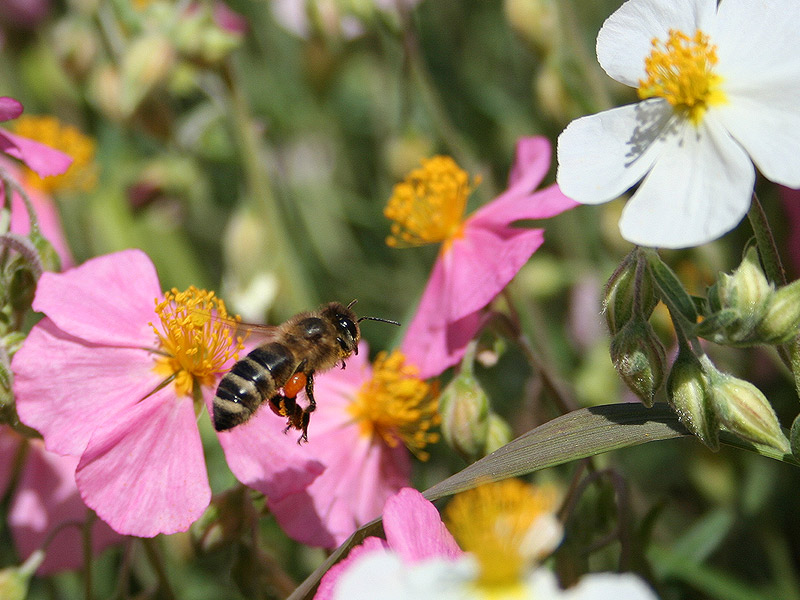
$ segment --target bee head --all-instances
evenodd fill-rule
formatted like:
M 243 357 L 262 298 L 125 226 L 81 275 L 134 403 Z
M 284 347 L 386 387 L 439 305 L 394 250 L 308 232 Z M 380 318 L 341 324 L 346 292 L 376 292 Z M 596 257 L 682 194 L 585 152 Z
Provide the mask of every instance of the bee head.
M 358 345 L 360 338 L 360 330 L 359 323 L 364 320 L 371 320 L 384 322 L 400 326 L 397 322 L 385 319 L 374 317 L 365 317 L 357 318 L 351 307 L 356 303 L 355 299 L 346 306 L 336 302 L 328 304 L 322 311 L 322 316 L 332 322 L 336 328 L 337 336 L 337 341 L 343 353 L 347 356 L 351 354 L 358 354 Z
M 323 318 L 333 324 L 336 331 L 336 340 L 343 356 L 347 356 L 358 353 L 358 344 L 360 340 L 360 329 L 358 325 L 358 319 L 350 308 L 338 303 L 334 302 L 325 306 L 321 312 Z

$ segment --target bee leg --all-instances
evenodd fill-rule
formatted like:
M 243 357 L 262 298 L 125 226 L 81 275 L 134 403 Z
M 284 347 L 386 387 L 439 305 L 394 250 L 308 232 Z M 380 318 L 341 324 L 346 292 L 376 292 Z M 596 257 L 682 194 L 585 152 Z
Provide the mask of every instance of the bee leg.
M 277 394 L 269 399 L 268 403 L 272 411 L 277 415 L 281 417 L 285 417 L 288 415 L 287 404 L 287 398 L 281 394 Z
M 313 412 L 316 408 L 316 401 L 314 397 L 313 390 L 313 379 L 314 373 L 309 371 L 306 375 L 306 380 L 305 389 L 309 404 L 305 411 L 308 413 Z

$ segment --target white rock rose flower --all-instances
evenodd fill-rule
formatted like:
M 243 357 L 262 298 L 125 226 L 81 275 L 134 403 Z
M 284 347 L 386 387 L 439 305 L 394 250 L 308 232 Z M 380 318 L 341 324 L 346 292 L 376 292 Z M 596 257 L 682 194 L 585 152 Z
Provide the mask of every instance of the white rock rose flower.
M 597 61 L 613 79 L 637 89 L 641 102 L 574 120 L 559 137 L 557 181 L 564 194 L 583 204 L 611 201 L 642 180 L 623 212 L 619 227 L 624 238 L 638 245 L 669 248 L 691 247 L 714 240 L 734 228 L 748 211 L 755 177 L 753 162 L 767 179 L 793 188 L 800 186 L 800 0 L 721 0 L 718 6 L 716 0 L 629 0 L 607 19 L 597 36 Z

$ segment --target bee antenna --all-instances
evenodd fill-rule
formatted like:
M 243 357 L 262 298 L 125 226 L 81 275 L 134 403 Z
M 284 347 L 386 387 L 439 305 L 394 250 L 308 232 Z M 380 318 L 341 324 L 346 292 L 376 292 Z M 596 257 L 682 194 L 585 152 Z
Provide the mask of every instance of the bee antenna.
M 347 306 L 348 309 L 352 308 L 357 302 L 357 299 L 353 299 Z
M 364 320 L 369 320 L 387 323 L 395 325 L 400 326 L 400 323 L 396 321 L 377 317 L 363 316 L 358 319 L 358 323 Z

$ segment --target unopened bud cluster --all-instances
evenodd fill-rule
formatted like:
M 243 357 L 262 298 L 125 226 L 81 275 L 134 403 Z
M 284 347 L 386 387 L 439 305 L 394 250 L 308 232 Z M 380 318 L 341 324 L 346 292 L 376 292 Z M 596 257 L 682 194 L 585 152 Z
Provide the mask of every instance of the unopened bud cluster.
M 758 344 L 783 344 L 797 336 L 800 323 L 800 280 L 777 289 L 767 280 L 759 263 L 758 254 L 755 248 L 751 248 L 738 268 L 731 274 L 721 274 L 716 284 L 709 289 L 708 302 L 710 313 L 703 324 L 699 325 L 698 332 L 701 336 L 721 344 L 744 346 Z
M 705 355 L 697 358 L 688 347 L 682 347 L 669 375 L 667 385 L 667 393 L 669 402 L 686 428 L 714 451 L 719 447 L 718 430 L 722 427 L 741 438 L 748 441 L 769 446 L 785 453 L 790 452 L 789 443 L 782 430 L 777 417 L 768 400 L 753 384 L 718 371 Z

